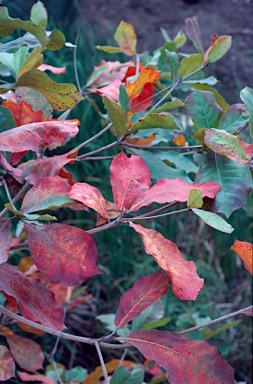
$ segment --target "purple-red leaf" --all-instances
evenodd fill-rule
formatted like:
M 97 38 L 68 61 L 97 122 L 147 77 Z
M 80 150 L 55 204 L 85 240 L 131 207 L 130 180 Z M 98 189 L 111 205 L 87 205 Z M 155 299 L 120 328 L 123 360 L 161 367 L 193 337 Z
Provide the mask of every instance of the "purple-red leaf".
M 146 253 L 151 255 L 163 270 L 167 272 L 171 278 L 172 282 L 172 290 L 177 297 L 182 300 L 195 300 L 197 297 L 200 290 L 203 286 L 204 280 L 197 275 L 194 262 L 185 260 L 182 256 L 180 251 L 174 243 L 164 237 L 157 231 L 150 229 L 146 229 L 140 225 L 129 222 L 129 224 L 140 236 L 145 248 Z
M 154 202 L 162 204 L 165 203 L 169 203 L 174 201 L 183 202 L 187 202 L 191 189 L 198 189 L 202 191 L 202 196 L 205 197 L 214 198 L 220 189 L 219 185 L 211 181 L 199 184 L 195 183 L 190 184 L 181 179 L 177 178 L 172 180 L 166 179 L 161 179 L 153 186 L 150 189 L 139 195 L 133 203 L 130 211 L 135 211 Z
M 194 18 L 187 18 L 185 28 L 187 36 L 191 39 L 193 43 L 199 52 L 203 54 L 204 52 L 204 50 L 201 35 L 198 23 Z
M 130 334 L 126 340 L 135 347 L 148 359 L 154 360 L 160 365 L 166 369 L 168 378 L 171 384 L 234 384 L 234 376 L 232 367 L 224 360 L 218 348 L 210 345 L 204 340 L 193 340 L 172 332 L 162 331 L 138 331 Z
M 36 322 L 40 322 L 44 325 L 60 331 L 65 328 L 63 321 L 63 316 L 64 314 L 63 309 L 55 300 L 54 293 L 45 287 L 39 279 L 27 277 L 16 267 L 6 263 L 1 265 L 0 266 L 0 289 L 8 295 L 15 298 L 19 311 L 28 319 Z
M 98 212 L 102 217 L 107 218 L 108 218 L 107 209 L 107 202 L 104 198 L 100 191 L 97 188 L 90 185 L 86 183 L 75 183 L 72 187 L 70 192 L 66 194 L 68 195 L 67 196 L 71 198 L 79 201 Z
M 158 300 L 167 293 L 171 280 L 169 276 L 166 272 L 162 271 L 158 271 L 154 273 L 140 278 L 134 283 L 133 287 L 123 294 L 120 300 L 119 306 L 116 314 L 115 321 L 115 325 L 119 328 L 123 328 L 127 323 L 141 314 L 145 309 Z
M 31 225 L 25 224 L 27 239 L 31 252 L 34 261 L 39 270 L 43 273 L 52 281 L 63 285 L 72 286 L 81 284 L 92 276 L 102 273 L 97 267 L 97 250 L 94 240 L 83 230 L 79 228 L 65 224 L 37 225 Z
M 0 345 L 0 381 L 6 381 L 12 377 L 16 376 L 15 375 L 15 364 L 11 355 L 7 347 Z
M 11 166 L 3 155 L 3 154 L 0 153 L 0 166 L 1 166 L 10 173 L 12 174 L 15 179 L 21 183 L 23 182 L 23 174 L 22 170 L 15 168 Z
M 47 148 L 51 150 L 64 145 L 72 138 L 76 136 L 78 132 L 79 120 L 73 120 L 67 121 L 59 120 L 52 121 L 38 122 L 23 125 L 0 133 L 0 150 L 14 153 L 29 150 L 35 151 L 36 152 L 42 148 Z
M 7 261 L 10 247 L 11 243 L 11 223 L 9 219 L 0 219 L 0 264 L 4 263 Z
M 136 156 L 127 156 L 122 152 L 113 159 L 110 168 L 110 172 L 111 174 L 110 179 L 113 192 L 114 200 L 115 204 L 122 210 L 131 208 L 134 201 L 138 196 L 148 190 L 151 184 L 150 173 L 148 168 L 145 163 L 140 157 Z

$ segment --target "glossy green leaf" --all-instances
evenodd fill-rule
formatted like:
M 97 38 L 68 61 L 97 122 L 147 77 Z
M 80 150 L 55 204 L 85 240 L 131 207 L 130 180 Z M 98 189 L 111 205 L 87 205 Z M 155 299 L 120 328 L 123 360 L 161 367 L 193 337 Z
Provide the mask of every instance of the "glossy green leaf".
M 121 106 L 117 103 L 104 96 L 102 100 L 107 111 L 110 119 L 113 124 L 113 128 L 111 128 L 115 131 L 115 135 L 118 137 L 123 135 L 126 133 L 126 129 L 128 122 L 127 117 Z
M 251 137 L 253 137 L 253 89 L 248 87 L 246 87 L 240 92 L 240 96 L 245 105 L 246 111 L 248 112 L 249 116 L 249 122 Z
M 17 210 L 13 207 L 11 203 L 7 203 L 6 202 L 5 207 L 13 213 L 14 213 L 15 216 L 25 218 L 30 221 L 38 220 L 49 221 L 54 220 L 52 221 L 57 221 L 57 217 L 46 214 L 44 215 L 25 213 Z
M 197 48 L 198 52 L 203 54 L 204 52 L 201 35 L 198 23 L 194 18 L 187 18 L 186 21 L 185 28 L 187 36 L 190 38 L 196 48 Z
M 153 113 L 158 113 L 168 111 L 177 108 L 183 107 L 184 105 L 184 103 L 179 99 L 175 99 L 170 102 L 167 102 L 162 105 L 162 107 L 154 109 L 152 109 L 148 112 Z
M 169 64 L 171 71 L 171 79 L 173 83 L 176 81 L 177 81 L 178 77 L 179 59 L 178 54 L 174 52 L 168 51 L 170 50 L 165 49 L 165 52 L 168 58 Z
M 204 60 L 202 55 L 200 54 L 193 54 L 185 58 L 183 58 L 181 62 L 178 70 L 178 74 L 181 79 L 189 77 L 191 74 L 195 73 L 199 68 L 199 71 L 202 67 L 204 63 Z
M 244 165 L 212 152 L 207 155 L 204 159 L 200 169 L 196 176 L 196 183 L 206 182 L 211 180 L 217 184 L 221 185 L 221 189 L 216 196 L 212 209 L 216 212 L 223 213 L 227 218 L 236 210 L 241 208 L 246 204 L 249 193 L 253 186 L 251 173 L 249 168 Z
M 148 113 L 142 120 L 138 120 L 128 132 L 129 134 L 135 133 L 142 129 L 157 128 L 169 129 L 173 130 L 174 129 L 178 129 L 178 127 L 174 119 L 171 114 L 166 114 Z
M 129 97 L 127 93 L 125 85 L 121 84 L 119 88 L 119 102 L 124 112 L 127 114 L 129 110 Z
M 2 132 L 10 129 L 16 127 L 16 123 L 14 119 L 13 115 L 9 110 L 9 109 L 1 105 L 0 108 L 0 132 Z
M 221 217 L 215 213 L 195 208 L 192 208 L 192 211 L 198 216 L 207 224 L 212 227 L 222 232 L 230 234 L 234 231 L 234 228 Z
M 37 69 L 32 69 L 21 76 L 15 86 L 16 87 L 29 87 L 35 89 L 43 94 L 54 108 L 58 110 L 64 110 L 70 108 L 74 108 L 76 104 L 84 99 L 78 92 L 76 88 L 73 84 L 63 83 L 65 84 L 59 84 L 55 82 L 48 76 L 43 72 L 42 72 Z
M 199 189 L 191 189 L 187 202 L 187 207 L 190 208 L 200 208 L 203 206 L 203 202 L 202 191 Z
M 43 200 L 31 207 L 29 209 L 24 211 L 24 213 L 30 213 L 37 212 L 49 209 L 52 210 L 58 209 L 64 207 L 77 203 L 77 201 L 70 198 L 65 194 L 57 194 L 53 196 L 51 196 Z
M 219 130 L 223 130 L 231 134 L 238 132 L 238 130 L 246 125 L 249 119 L 248 115 L 245 112 L 244 106 L 241 104 L 232 104 L 234 105 L 230 106 L 222 116 L 219 123 L 218 128 Z
M 196 166 L 190 158 L 190 157 L 178 152 L 179 151 L 168 150 L 170 151 L 160 151 L 156 154 L 161 160 L 166 161 L 166 160 L 174 164 L 176 168 L 184 170 L 187 174 L 192 172 L 195 173 L 198 171 L 199 167 Z
M 210 84 L 203 84 L 200 82 L 194 83 L 196 82 L 190 82 L 190 81 L 186 83 L 192 88 L 199 91 L 206 91 L 211 92 L 214 96 L 216 103 L 225 111 L 229 108 L 229 104 L 226 101 L 223 96 L 221 96 L 219 92 L 214 88 L 211 87 Z
M 117 53 L 121 52 L 121 49 L 117 47 L 109 46 L 103 46 L 97 45 L 96 48 L 105 52 L 110 53 Z
M 197 128 L 214 128 L 218 126 L 219 120 L 223 111 L 221 107 L 217 104 L 213 93 L 205 91 L 195 91 L 185 99 L 185 104 L 188 111 L 193 121 Z
M 231 36 L 223 35 L 225 36 L 220 36 L 206 52 L 205 55 L 205 59 L 207 63 L 212 63 L 218 60 L 224 56 L 230 48 L 232 43 L 232 38 Z
M 238 138 L 222 130 L 213 129 L 205 130 L 205 134 L 204 141 L 206 146 L 207 146 L 215 152 L 219 154 L 227 157 L 231 159 L 239 162 L 243 164 L 248 164 L 249 160 L 244 151 Z
M 41 1 L 36 1 L 38 2 L 34 4 L 31 10 L 30 19 L 30 20 L 36 24 L 43 26 L 41 27 L 46 27 L 47 25 L 47 21 L 48 17 L 47 12 L 45 7 Z
M 167 165 L 156 155 L 146 150 L 141 150 L 135 149 L 131 148 L 133 149 L 128 149 L 128 152 L 141 157 L 145 162 L 147 165 L 149 169 L 151 174 L 151 178 L 154 180 L 158 180 L 162 178 L 172 179 L 179 178 L 183 179 L 185 181 L 189 182 L 191 181 L 187 175 L 186 174 L 184 170 L 178 169 L 173 168 Z

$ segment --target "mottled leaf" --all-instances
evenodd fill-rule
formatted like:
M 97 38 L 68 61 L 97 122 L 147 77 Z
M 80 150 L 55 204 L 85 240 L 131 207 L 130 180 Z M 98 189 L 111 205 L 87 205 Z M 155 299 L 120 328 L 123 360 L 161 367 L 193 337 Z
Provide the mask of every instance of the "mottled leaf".
M 218 128 L 219 130 L 223 130 L 227 132 L 228 133 L 232 134 L 236 133 L 239 129 L 243 127 L 247 124 L 248 118 L 247 114 L 245 114 L 245 110 L 243 105 L 241 104 L 232 104 L 234 105 L 230 106 L 222 116 L 219 123 Z
M 55 82 L 43 72 L 37 69 L 32 69 L 24 73 L 18 80 L 14 88 L 21 87 L 29 87 L 34 89 L 42 93 L 56 110 L 60 110 L 71 109 L 75 107 L 77 103 L 84 99 L 82 95 L 77 91 L 75 85 L 66 83 L 62 84 L 59 84 Z
M 79 228 L 65 224 L 37 225 L 31 225 L 25 224 L 27 236 L 27 240 L 30 248 L 31 254 L 38 269 L 48 277 L 52 281 L 68 286 L 79 285 L 93 276 L 101 273 L 97 266 L 97 250 L 94 240 L 83 230 Z
M 208 197 L 214 199 L 220 189 L 220 185 L 217 184 L 211 181 L 204 183 L 188 183 L 181 179 L 177 178 L 172 180 L 166 179 L 161 179 L 154 185 L 149 189 L 138 196 L 133 202 L 131 207 L 131 211 L 135 211 L 154 202 L 161 204 L 168 203 L 175 201 L 182 202 L 187 202 L 189 194 L 192 189 L 198 189 L 202 191 L 202 197 Z
M 203 84 L 200 82 L 194 83 L 196 82 L 190 82 L 190 81 L 186 83 L 192 88 L 199 91 L 206 91 L 211 92 L 214 96 L 216 102 L 225 112 L 229 107 L 229 105 L 224 98 L 218 91 L 218 90 L 212 87 L 207 84 Z
M 33 110 L 31 105 L 23 101 L 21 103 L 17 103 L 12 101 L 3 101 L 2 105 L 8 108 L 12 113 L 16 123 L 16 126 L 26 125 L 26 124 L 45 121 L 44 120 L 43 110 L 35 111 Z
M 11 221 L 8 219 L 0 219 L 0 264 L 4 263 L 7 261 L 11 244 Z
M 223 111 L 221 107 L 217 103 L 214 96 L 212 92 L 206 91 L 195 91 L 185 99 L 185 105 L 195 125 L 199 128 L 217 128 L 220 117 Z
M 195 208 L 192 208 L 192 211 L 198 216 L 207 224 L 212 227 L 222 232 L 230 234 L 234 231 L 234 228 L 221 217 L 215 213 Z
M 243 261 L 244 263 L 245 268 L 253 275 L 253 246 L 252 244 L 248 242 L 244 242 L 237 240 L 236 239 L 231 249 L 237 253 Z
M 118 44 L 121 51 L 127 55 L 132 56 L 136 54 L 136 49 L 137 39 L 135 31 L 133 26 L 129 23 L 122 21 L 121 21 L 115 32 L 114 37 L 114 38 Z
M 149 170 L 144 161 L 140 157 L 131 155 L 127 156 L 122 152 L 113 159 L 110 168 L 110 180 L 113 192 L 114 200 L 115 204 L 122 210 L 123 208 L 128 209 L 130 208 L 133 202 L 138 196 L 149 188 L 151 183 Z
M 129 335 L 126 340 L 140 351 L 146 358 L 154 360 L 160 365 L 167 370 L 167 375 L 171 384 L 194 384 L 198 383 L 213 384 L 234 384 L 234 376 L 232 367 L 224 360 L 218 348 L 210 345 L 204 340 L 193 340 L 172 332 L 162 331 L 138 331 Z
M 122 295 L 116 315 L 115 320 L 115 324 L 118 328 L 122 328 L 130 321 L 139 315 L 143 311 L 153 303 L 160 299 L 163 295 L 167 293 L 171 280 L 168 274 L 163 271 L 159 271 L 152 274 L 139 278 L 134 284 L 132 288 L 127 291 Z
M 173 130 L 174 129 L 178 129 L 178 127 L 172 115 L 168 114 L 163 114 L 149 113 L 142 119 L 138 120 L 128 132 L 129 134 L 133 134 L 138 132 L 139 130 L 143 129 L 156 128 L 160 128 Z
M 0 381 L 6 381 L 9 379 L 13 377 L 15 377 L 15 364 L 11 355 L 7 347 L 0 345 Z
M 214 153 L 210 153 L 205 157 L 203 158 L 203 162 L 196 176 L 195 182 L 205 182 L 210 180 L 221 185 L 221 189 L 218 193 L 214 201 L 213 210 L 216 212 L 221 212 L 228 218 L 231 214 L 231 213 L 245 205 L 247 201 L 248 195 L 252 187 L 252 177 L 249 168 L 239 163 Z
M 193 54 L 185 58 L 183 58 L 181 62 L 178 70 L 178 74 L 181 79 L 189 77 L 191 74 L 195 73 L 196 70 L 201 69 L 204 63 L 203 55 L 199 54 Z
M 36 322 L 40 322 L 44 325 L 57 330 L 61 330 L 65 328 L 63 321 L 63 308 L 55 300 L 53 292 L 46 288 L 39 279 L 27 277 L 16 267 L 6 263 L 0 265 L 0 289 L 8 295 L 16 299 L 17 306 L 20 311 L 26 318 Z
M 232 160 L 239 162 L 243 164 L 248 164 L 251 159 L 253 155 L 253 145 L 248 144 L 249 148 L 248 149 L 252 148 L 252 155 L 249 159 L 241 145 L 242 140 L 240 140 L 236 137 L 222 130 L 212 129 L 207 129 L 205 133 L 204 141 L 206 146 L 207 146 L 215 152 L 219 154 L 227 157 Z
M 230 36 L 225 35 L 218 37 L 215 41 L 208 49 L 205 53 L 205 61 L 208 63 L 212 63 L 218 60 L 224 56 L 230 48 L 232 43 L 232 37 Z
M 140 236 L 144 245 L 146 253 L 151 255 L 163 270 L 165 270 L 169 275 L 172 281 L 172 289 L 175 295 L 181 300 L 196 300 L 200 290 L 203 286 L 204 280 L 199 277 L 196 272 L 196 267 L 193 261 L 185 261 L 179 250 L 175 244 L 161 235 L 160 233 L 154 230 L 145 228 L 140 225 L 133 224 L 131 221 L 129 224 Z
M 94 209 L 97 212 L 104 218 L 108 218 L 107 209 L 107 203 L 100 191 L 97 188 L 90 185 L 86 183 L 75 183 L 71 188 L 71 189 L 67 194 L 67 196 L 73 199 L 77 200 L 81 202 L 90 208 Z
M 64 145 L 72 138 L 76 136 L 78 132 L 79 120 L 62 121 L 62 120 L 57 121 L 54 120 L 50 121 L 31 123 L 0 133 L 0 151 L 17 152 L 31 150 L 36 152 L 42 148 L 47 148 L 51 150 Z
M 117 103 L 109 99 L 105 96 L 102 99 L 103 102 L 107 111 L 108 115 L 110 119 L 113 124 L 113 128 L 111 128 L 115 131 L 115 135 L 118 137 L 122 136 L 126 133 L 126 129 L 128 122 L 127 117 L 121 106 Z
M 248 87 L 246 87 L 240 92 L 240 96 L 245 105 L 246 111 L 247 111 L 249 115 L 249 119 L 250 131 L 252 138 L 253 136 L 253 96 L 253 89 Z
M 202 40 L 200 31 L 198 23 L 195 18 L 188 18 L 187 17 L 185 26 L 186 34 L 191 40 L 199 52 L 200 53 L 204 54 L 204 52 Z

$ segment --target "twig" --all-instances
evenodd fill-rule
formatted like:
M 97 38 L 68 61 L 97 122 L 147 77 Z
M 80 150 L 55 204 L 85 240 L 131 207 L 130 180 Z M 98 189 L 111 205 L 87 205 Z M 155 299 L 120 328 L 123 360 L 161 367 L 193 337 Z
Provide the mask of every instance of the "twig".
M 154 210 L 152 211 L 147 212 L 144 214 L 139 215 L 138 217 L 146 218 L 144 217 L 149 216 L 151 215 L 156 214 L 166 209 L 170 208 L 175 205 L 179 203 L 178 201 L 175 201 L 162 207 Z
M 74 53 L 73 56 L 74 70 L 76 82 L 79 93 L 81 93 L 82 92 L 82 88 L 79 79 L 79 77 L 77 69 L 77 45 L 80 33 L 80 29 L 79 29 L 76 36 L 75 41 Z
M 15 204 L 28 189 L 30 185 L 27 183 L 26 183 L 15 196 L 12 200 L 12 203 Z M 6 209 L 5 207 L 0 214 L 0 218 L 3 218 L 6 214 L 8 211 L 7 207 Z
M 113 124 L 111 123 L 108 124 L 108 125 L 99 132 L 93 136 L 73 149 L 73 151 L 77 151 L 86 146 L 91 142 L 95 140 L 102 135 L 107 131 L 110 129 Z
M 8 198 L 9 202 L 14 210 L 16 210 L 16 208 L 13 202 L 13 200 L 10 194 L 10 192 L 7 184 L 5 179 L 3 177 L 3 184 Z
M 99 345 L 97 341 L 96 340 L 95 345 L 98 355 L 101 367 L 102 367 L 102 369 L 105 381 L 106 384 L 110 384 L 108 375 L 105 365 L 104 361 Z
M 140 149 L 149 149 L 157 150 L 155 149 L 170 150 L 183 150 L 196 149 L 200 149 L 204 147 L 201 145 L 187 146 L 189 147 L 183 146 L 172 147 L 170 146 L 141 146 L 133 144 L 122 142 L 120 142 L 119 145 L 126 147 Z
M 90 152 L 83 155 L 77 156 L 75 159 L 75 161 L 80 161 L 86 159 L 86 157 L 91 156 L 94 154 L 100 153 L 104 151 L 112 148 L 118 145 L 118 141 L 116 141 L 114 142 L 109 144 L 103 147 L 99 148 L 96 150 Z
M 171 212 L 168 212 L 160 215 L 148 216 L 142 217 L 144 216 L 137 216 L 133 218 L 128 218 L 122 219 L 122 222 L 125 223 L 140 220 L 146 219 L 144 220 L 154 219 L 179 213 L 186 212 L 190 210 L 190 208 L 186 208 L 184 209 L 183 209 Z
M 10 247 L 10 251 L 19 249 L 28 248 L 29 248 L 29 244 L 26 242 L 22 243 L 21 243 Z

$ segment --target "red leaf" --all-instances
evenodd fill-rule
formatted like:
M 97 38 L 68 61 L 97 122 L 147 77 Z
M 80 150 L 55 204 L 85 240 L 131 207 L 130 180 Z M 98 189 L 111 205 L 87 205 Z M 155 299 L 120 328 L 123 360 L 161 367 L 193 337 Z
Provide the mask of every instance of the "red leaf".
M 56 67 L 49 65 L 45 64 L 41 64 L 37 69 L 39 69 L 39 70 L 44 72 L 44 71 L 48 70 L 55 74 L 62 74 L 66 73 L 66 67 Z
M 118 328 L 122 328 L 130 321 L 138 316 L 147 308 L 153 303 L 157 301 L 164 295 L 167 293 L 171 280 L 167 273 L 163 271 L 158 271 L 154 273 L 140 278 L 134 283 L 133 287 L 123 294 L 120 300 L 119 306 L 116 315 L 115 320 L 115 324 Z
M 0 381 L 4 381 L 10 379 L 11 377 L 15 377 L 15 364 L 11 355 L 7 347 L 0 345 Z
M 9 109 L 12 113 L 16 123 L 17 127 L 23 125 L 31 123 L 40 122 L 44 121 L 44 117 L 43 110 L 35 111 L 33 110 L 32 105 L 28 104 L 27 102 L 23 101 L 20 103 L 18 103 L 14 101 L 5 101 L 1 104 L 3 105 Z
M 99 65 L 94 67 L 94 70 L 89 78 L 86 85 L 90 86 L 101 87 L 110 84 L 115 80 L 117 79 L 121 81 L 123 80 L 125 76 L 128 69 L 128 66 L 133 65 L 131 62 L 121 63 L 118 61 L 114 61 L 114 62 L 102 60 Z M 99 72 L 103 68 L 104 68 L 104 70 L 101 74 L 96 77 L 95 74 L 99 74 Z M 93 82 L 92 78 L 94 78 Z
M 232 247 L 231 246 L 231 250 L 235 251 L 240 257 L 243 261 L 246 269 L 253 275 L 253 246 L 252 244 L 248 242 L 244 242 L 237 240 L 236 239 Z
M 18 168 L 22 170 L 25 178 L 29 184 L 36 184 L 39 179 L 43 177 L 54 176 L 58 175 L 63 166 L 73 161 L 73 159 L 69 157 L 69 153 L 64 153 L 66 154 L 51 157 L 28 161 L 19 165 Z
M 97 250 L 94 240 L 83 230 L 73 226 L 62 224 L 54 224 L 41 226 L 25 224 L 27 239 L 35 264 L 41 272 L 45 274 L 48 278 L 54 282 L 69 286 L 79 285 L 91 277 L 102 272 L 96 266 L 97 260 Z
M 72 138 L 76 136 L 78 132 L 79 120 L 62 121 L 53 120 L 51 121 L 39 122 L 23 125 L 0 133 L 0 151 L 17 152 L 31 150 L 36 152 L 42 148 L 46 147 L 51 150 L 64 145 Z
M 119 88 L 121 84 L 121 81 L 118 79 L 114 79 L 109 85 L 99 88 L 90 88 L 89 91 L 93 93 L 99 94 L 99 95 L 108 97 L 111 100 L 118 101 L 119 97 Z
M 162 331 L 138 331 L 129 335 L 126 340 L 140 351 L 146 358 L 154 360 L 160 365 L 166 369 L 168 378 L 171 384 L 194 384 L 198 383 L 209 384 L 234 384 L 234 377 L 232 368 L 222 357 L 220 352 L 217 347 L 210 346 L 207 341 L 201 340 L 193 340 L 172 332 Z
M 197 297 L 200 290 L 203 286 L 204 280 L 197 275 L 194 262 L 184 260 L 180 251 L 174 243 L 164 237 L 157 231 L 150 229 L 146 229 L 139 225 L 129 222 L 129 224 L 140 236 L 144 245 L 146 253 L 151 255 L 163 270 L 167 272 L 171 278 L 172 282 L 172 289 L 175 295 L 181 300 L 195 300 Z
M 67 193 L 67 196 L 73 199 L 77 200 L 81 202 L 90 208 L 94 209 L 98 213 L 105 218 L 108 218 L 107 209 L 107 202 L 104 198 L 100 191 L 97 188 L 90 185 L 86 183 L 77 183 L 72 186 L 72 187 L 69 193 Z
M 18 374 L 19 378 L 23 381 L 38 381 L 44 384 L 58 384 L 54 380 L 48 377 L 41 375 L 32 375 L 25 372 L 18 372 Z
M 142 91 L 141 91 L 140 95 L 130 101 L 130 106 L 131 110 L 138 111 L 144 111 L 152 105 L 153 99 L 152 97 L 154 93 L 154 85 L 150 83 L 146 83 L 148 84 L 145 84 Z M 142 104 L 138 106 L 137 106 L 140 102 Z
M 19 310 L 26 318 L 36 322 L 40 322 L 44 325 L 60 331 L 65 328 L 63 321 L 63 308 L 56 303 L 53 292 L 49 290 L 41 283 L 39 279 L 31 278 L 28 277 L 18 270 L 18 268 L 6 263 L 1 265 L 0 266 L 0 289 L 10 296 L 15 298 Z
M 41 349 L 40 345 L 30 339 L 19 336 L 13 333 L 12 335 L 6 335 L 7 341 L 12 355 L 14 359 L 18 364 L 22 368 L 28 371 L 32 372 L 43 368 L 44 356 Z
M 139 195 L 144 193 L 149 188 L 151 183 L 150 176 L 150 172 L 144 161 L 140 157 L 136 156 L 132 156 L 128 157 L 122 152 L 113 159 L 110 168 L 110 174 L 111 172 L 110 180 L 113 192 L 114 200 L 115 204 L 122 210 L 131 208 L 133 202 L 137 199 Z
M 40 202 L 44 200 L 49 197 L 54 196 L 58 194 L 67 194 L 71 188 L 65 180 L 57 176 L 52 177 L 46 177 L 40 178 L 36 184 L 27 192 L 23 199 L 21 210 L 28 213 L 31 208 Z
M 11 244 L 11 223 L 9 219 L 0 219 L 0 264 L 4 263 L 7 261 Z
M 188 200 L 189 194 L 191 189 L 200 189 L 202 192 L 202 196 L 205 197 L 214 198 L 220 189 L 220 185 L 210 181 L 198 184 L 196 183 L 188 183 L 178 178 L 173 180 L 165 179 L 161 179 L 153 186 L 148 190 L 138 196 L 131 207 L 131 211 L 135 211 L 154 202 L 161 203 L 159 204 L 174 202 L 172 201 L 185 202 Z
M 23 182 L 23 174 L 22 170 L 18 169 L 19 168 L 14 168 L 11 166 L 3 155 L 3 154 L 0 153 L 0 165 L 11 174 L 15 179 L 21 183 Z

